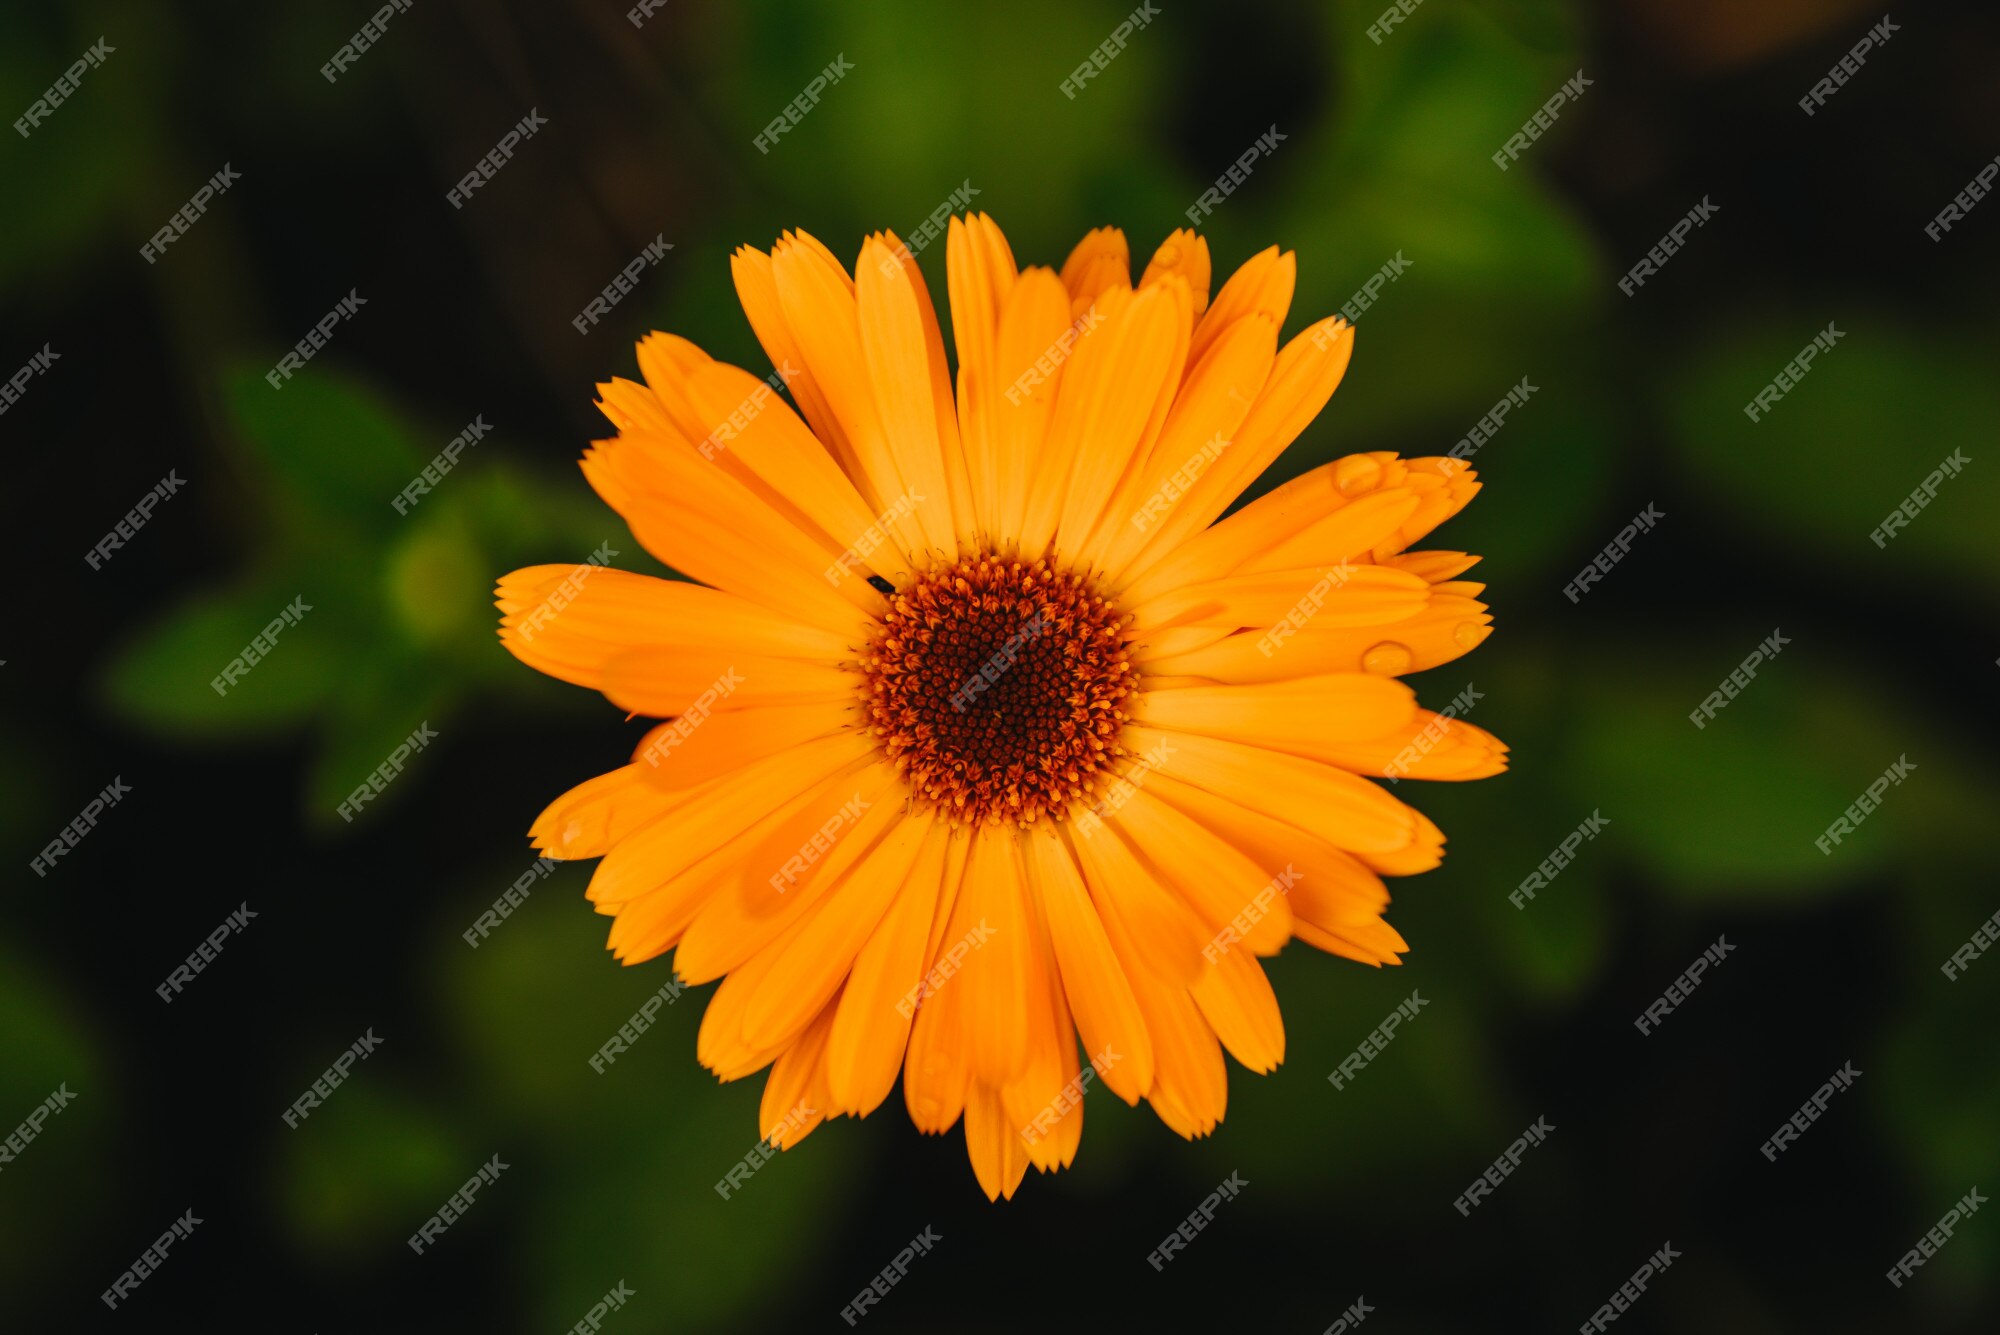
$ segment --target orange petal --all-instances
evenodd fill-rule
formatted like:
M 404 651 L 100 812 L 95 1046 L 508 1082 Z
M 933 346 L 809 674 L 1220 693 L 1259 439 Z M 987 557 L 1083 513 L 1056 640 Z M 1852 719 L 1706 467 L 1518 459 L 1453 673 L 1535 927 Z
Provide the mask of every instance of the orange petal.
M 1373 750 L 1356 750 L 1354 744 L 1398 735 L 1416 715 L 1414 691 L 1397 680 L 1369 674 L 1330 674 L 1249 685 L 1184 687 L 1170 690 L 1149 689 L 1140 693 L 1131 707 L 1133 720 L 1158 729 L 1227 739 L 1309 758 L 1332 760 L 1332 753 L 1373 755 Z
M 1178 275 L 1187 282 L 1192 299 L 1191 312 L 1198 319 L 1207 308 L 1211 278 L 1211 260 L 1206 240 L 1191 229 L 1183 228 L 1175 231 L 1161 244 L 1149 262 L 1140 282 L 1141 287 L 1160 281 L 1169 275 Z
M 948 828 L 934 821 L 909 876 L 879 926 L 859 952 L 843 992 L 828 1048 L 829 1085 L 836 1108 L 866 1116 L 882 1103 L 892 1089 L 904 1057 L 924 973 L 927 938 L 939 905 L 941 879 L 944 875 Z
M 1134 1103 L 1152 1085 L 1152 1046 L 1126 971 L 1112 951 L 1104 922 L 1093 905 L 1075 861 L 1060 835 L 1046 823 L 1037 823 L 1027 835 L 1027 870 L 1043 918 L 1047 923 L 1065 994 L 1088 1052 L 1114 1051 L 1119 1057 L 1101 1073 L 1106 1084 L 1128 1103 Z

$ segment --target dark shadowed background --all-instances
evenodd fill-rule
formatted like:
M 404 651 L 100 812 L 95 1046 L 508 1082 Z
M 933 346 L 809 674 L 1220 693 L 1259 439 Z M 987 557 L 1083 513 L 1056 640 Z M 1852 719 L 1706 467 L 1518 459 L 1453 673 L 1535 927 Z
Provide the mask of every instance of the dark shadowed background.
M 754 5 L 416 1 L 329 81 L 322 72 L 377 7 L 76 3 L 0 13 L 0 112 L 24 116 L 79 62 L 75 88 L 0 143 L 0 451 L 14 588 L 0 633 L 0 833 L 10 857 L 0 922 L 0 1328 L 343 1330 L 568 1330 L 621 1281 L 634 1293 L 605 1331 L 821 1330 L 926 1225 L 943 1240 L 862 1320 L 865 1330 L 1326 1329 L 1363 1299 L 1367 1332 L 1577 1329 L 1664 1243 L 1680 1254 L 1617 1322 L 1622 1333 L 1992 1330 L 2000 1216 L 1978 1211 L 1898 1287 L 1885 1274 L 1972 1189 L 2000 1190 L 1999 962 L 1959 953 L 1996 911 L 1991 697 L 2000 680 L 1998 202 L 1925 231 L 2000 151 L 2000 15 L 1969 2 L 1879 8 L 1830 0 L 1428 1 L 1384 28 L 1377 3 L 1161 4 L 1073 98 L 1060 87 L 1129 13 L 1117 3 Z M 1282 135 L 1202 223 L 1222 274 L 1273 241 L 1299 251 L 1293 332 L 1403 260 L 1363 315 L 1346 384 L 1269 480 L 1363 449 L 1443 454 L 1522 381 L 1534 388 L 1472 456 L 1488 486 L 1434 544 L 1480 552 L 1498 631 L 1476 654 L 1415 681 L 1433 708 L 1473 685 L 1476 721 L 1514 746 L 1505 778 L 1409 792 L 1452 838 L 1440 871 L 1393 887 L 1408 963 L 1380 973 L 1293 945 L 1271 964 L 1290 1043 L 1277 1074 L 1233 1073 L 1228 1120 L 1199 1145 L 1096 1091 L 1077 1167 L 989 1206 L 952 1136 L 919 1138 L 900 1106 L 824 1126 L 725 1201 L 711 1187 L 754 1145 L 760 1077 L 721 1089 L 693 1060 L 699 988 L 600 1075 L 587 1059 L 670 976 L 666 961 L 619 969 L 583 896 L 589 865 L 559 868 L 474 949 L 461 936 L 534 861 L 523 832 L 549 798 L 626 758 L 642 725 L 509 659 L 493 637 L 492 579 L 521 564 L 580 560 L 608 539 L 626 568 L 655 569 L 576 471 L 598 381 L 635 373 L 632 338 L 661 327 L 765 373 L 728 281 L 727 252 L 799 225 L 850 259 L 869 229 L 905 234 L 968 185 L 1026 262 L 1057 263 L 1088 226 L 1122 225 L 1142 257 L 1272 127 Z M 335 806 L 422 723 L 438 737 L 350 824 Z M 1326 1077 L 1413 988 L 1428 1004 L 1345 1089 Z M 1555 1131 L 1467 1218 L 1452 1203 L 1539 1116 Z M 422 1256 L 404 1241 L 494 1154 L 508 1167 Z M 1145 1258 L 1232 1171 L 1249 1184 L 1159 1273 Z M 350 291 L 366 302 L 280 391 L 264 374 Z M 381 1045 L 295 1130 L 280 1116 L 344 1050 L 371 1033 Z M 1563 587 L 1649 503 L 1665 518 L 1575 603 Z M 445 195 L 531 109 L 548 121 L 459 209 Z M 389 502 L 475 418 L 492 428 L 407 515 Z M 1758 1149 L 1845 1064 L 1862 1073 L 1773 1163 Z M 112 1313 L 98 1296 L 188 1212 L 202 1221 Z M 210 681 L 297 598 L 311 608 L 226 696 Z M 571 320 L 656 238 L 673 246 L 587 334 Z M 853 65 L 766 154 L 752 140 L 837 56 Z M 1608 824 L 1522 909 L 1508 896 L 1593 813 Z M 1718 940 L 1730 951 L 1649 1035 L 1633 1021 Z M 1830 323 L 1840 337 L 1756 422 L 1743 409 Z M 1704 200 L 1715 211 L 1629 296 L 1617 280 Z M 1703 728 L 1688 715 L 1775 632 L 1786 643 Z M 29 865 L 114 778 L 131 789 L 50 866 Z M 1869 535 L 1955 453 L 1972 461 L 1883 544 Z M 140 249 L 225 165 L 236 179 L 151 261 Z M 1815 843 L 1899 759 L 1914 767 L 1838 845 Z M 167 1003 L 155 988 L 245 905 L 253 914 Z M 1586 80 L 1503 172 L 1492 157 L 1581 70 Z M 170 474 L 171 494 L 95 568 L 84 556 Z M 1877 36 L 1808 115 L 1799 102 L 1873 31 Z M 944 245 L 920 259 L 941 296 Z

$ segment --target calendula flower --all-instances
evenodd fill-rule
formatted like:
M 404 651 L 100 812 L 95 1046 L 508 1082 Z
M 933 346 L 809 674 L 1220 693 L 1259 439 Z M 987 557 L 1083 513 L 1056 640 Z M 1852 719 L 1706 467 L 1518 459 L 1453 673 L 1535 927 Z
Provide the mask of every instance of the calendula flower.
M 1018 267 L 997 225 L 978 214 L 951 220 L 946 259 L 956 373 L 914 257 L 888 233 L 866 239 L 853 272 L 804 232 L 733 256 L 736 291 L 776 374 L 765 379 L 658 332 L 636 350 L 644 381 L 602 384 L 600 405 L 618 433 L 585 451 L 583 473 L 646 548 L 688 580 L 648 578 L 591 562 L 516 570 L 498 584 L 503 642 L 522 661 L 660 723 L 641 739 L 631 763 L 570 790 L 532 825 L 536 847 L 556 859 L 601 858 L 588 892 L 627 965 L 671 951 L 685 983 L 720 981 L 700 1027 L 698 1058 L 725 1081 L 770 1068 L 760 1113 L 764 1136 L 789 1149 L 828 1116 L 869 1114 L 901 1083 L 916 1127 L 942 1134 L 963 1118 L 971 1165 L 988 1196 L 1012 1195 L 1027 1169 L 1067 1167 L 1080 1144 L 1084 1090 L 1096 1081 L 1189 1138 L 1210 1133 L 1226 1110 L 1225 1049 L 1250 1070 L 1270 1072 L 1285 1054 L 1281 1014 L 1259 960 L 1293 939 L 1367 965 L 1400 962 L 1383 880 L 1436 866 L 1444 836 L 1374 778 L 1472 779 L 1504 769 L 1505 747 L 1476 726 L 1422 709 L 1400 675 L 1452 661 L 1485 639 L 1490 623 L 1464 553 L 1410 549 L 1472 498 L 1474 474 L 1457 459 L 1358 454 L 1315 469 L 1220 517 L 1321 411 L 1348 367 L 1354 331 L 1330 317 L 1281 344 L 1296 258 L 1273 247 L 1247 261 L 1211 300 L 1208 246 L 1188 230 L 1170 236 L 1134 285 L 1122 233 L 1092 231 L 1060 269 Z

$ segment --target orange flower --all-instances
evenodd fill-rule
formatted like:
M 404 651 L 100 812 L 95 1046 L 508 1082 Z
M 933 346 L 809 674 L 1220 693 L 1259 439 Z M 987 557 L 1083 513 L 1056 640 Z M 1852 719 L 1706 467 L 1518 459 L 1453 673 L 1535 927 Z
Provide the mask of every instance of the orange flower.
M 700 1027 L 698 1057 L 724 1080 L 768 1067 L 762 1132 L 788 1148 L 828 1116 L 870 1114 L 901 1080 L 918 1128 L 943 1133 L 963 1117 L 971 1163 L 988 1197 L 1013 1194 L 1027 1167 L 1066 1167 L 1080 1143 L 1083 1091 L 1094 1079 L 1190 1138 L 1212 1131 L 1226 1110 L 1225 1050 L 1259 1073 L 1283 1060 L 1283 1021 L 1259 961 L 1293 939 L 1369 965 L 1400 962 L 1382 878 L 1435 867 L 1444 836 L 1369 776 L 1470 780 L 1504 769 L 1505 747 L 1481 729 L 1422 709 L 1398 676 L 1453 660 L 1482 641 L 1490 623 L 1463 553 L 1409 550 L 1478 490 L 1471 470 L 1455 459 L 1358 454 L 1315 469 L 1219 518 L 1324 407 L 1350 361 L 1353 329 L 1329 317 L 1280 346 L 1296 261 L 1274 247 L 1252 258 L 1209 301 L 1209 250 L 1191 231 L 1171 235 L 1133 286 L 1123 233 L 1092 231 L 1061 268 L 1018 267 L 997 225 L 977 214 L 951 221 L 947 262 L 956 378 L 920 270 L 893 235 L 869 237 L 852 272 L 803 232 L 732 260 L 740 301 L 798 411 L 767 381 L 659 332 L 637 346 L 644 381 L 603 384 L 601 406 L 619 433 L 585 452 L 584 474 L 648 550 L 695 582 L 664 581 L 594 565 L 528 567 L 499 582 L 503 643 L 524 662 L 661 722 L 625 766 L 565 793 L 532 826 L 535 845 L 553 858 L 601 858 L 588 892 L 629 965 L 670 950 L 686 983 L 721 980 Z

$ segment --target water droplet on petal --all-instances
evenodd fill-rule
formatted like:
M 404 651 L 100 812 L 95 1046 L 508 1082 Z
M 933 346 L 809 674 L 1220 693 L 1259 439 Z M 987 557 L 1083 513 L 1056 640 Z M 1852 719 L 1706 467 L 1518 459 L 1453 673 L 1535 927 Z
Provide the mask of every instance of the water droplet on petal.
M 1394 642 L 1382 642 L 1368 649 L 1362 657 L 1361 664 L 1364 671 L 1378 675 L 1391 676 L 1407 671 L 1412 663 L 1412 652 L 1404 645 Z
M 1469 650 L 1481 643 L 1490 634 L 1490 627 L 1473 621 L 1458 623 L 1453 632 L 1453 638 L 1462 649 Z
M 1334 479 L 1337 487 L 1345 495 L 1351 496 L 1374 489 L 1379 485 L 1382 475 L 1382 468 L 1379 462 L 1367 455 L 1353 455 L 1341 459 L 1334 466 Z

